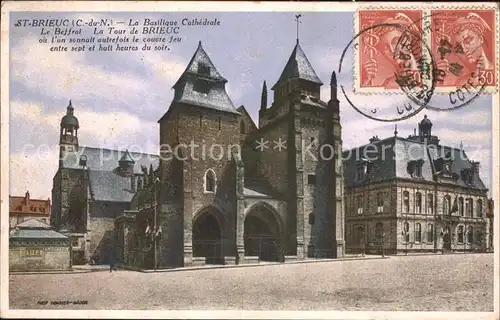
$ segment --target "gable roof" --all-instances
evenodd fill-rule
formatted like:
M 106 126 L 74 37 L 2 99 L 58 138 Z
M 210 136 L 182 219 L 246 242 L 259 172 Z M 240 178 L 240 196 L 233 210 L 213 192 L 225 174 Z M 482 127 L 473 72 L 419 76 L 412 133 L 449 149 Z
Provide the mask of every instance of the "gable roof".
M 241 105 L 237 110 L 238 111 L 247 118 L 249 119 L 251 124 L 253 128 L 253 130 L 258 130 L 258 128 L 257 126 L 248 112 L 244 106 L 245 105 Z
M 182 103 L 235 114 L 239 114 L 227 93 L 225 87 L 226 80 L 219 72 L 203 48 L 200 40 L 198 46 L 185 70 L 177 81 L 173 87 L 175 91 L 173 102 Z M 199 92 L 195 89 L 195 85 L 199 80 L 211 83 L 210 90 L 206 93 Z M 206 66 L 205 72 L 200 72 L 200 66 Z M 168 111 L 158 120 L 161 121 L 167 116 Z
M 15 226 L 15 228 L 10 231 L 9 236 L 10 239 L 41 239 L 39 238 L 48 239 L 67 239 L 67 236 L 52 230 L 51 226 L 41 222 L 36 219 L 30 219 Z
M 297 42 L 287 63 L 284 68 L 278 81 L 272 88 L 274 90 L 277 84 L 288 79 L 297 78 L 315 83 L 319 85 L 323 84 L 317 75 L 304 52 L 297 41 Z

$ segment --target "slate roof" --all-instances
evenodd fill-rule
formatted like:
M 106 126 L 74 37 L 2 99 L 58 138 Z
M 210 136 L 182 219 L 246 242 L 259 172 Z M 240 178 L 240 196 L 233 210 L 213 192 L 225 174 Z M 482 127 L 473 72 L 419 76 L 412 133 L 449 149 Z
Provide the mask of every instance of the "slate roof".
M 90 171 L 114 171 L 119 165 L 119 161 L 125 153 L 124 151 L 87 147 L 79 147 L 78 153 L 72 152 L 68 152 L 63 155 L 62 162 L 62 167 L 72 169 L 82 169 L 79 163 L 80 156 L 84 154 L 87 158 L 86 165 Z M 141 166 L 145 166 L 149 168 L 150 165 L 153 164 L 154 169 L 158 168 L 159 162 L 159 156 L 150 154 L 133 152 L 128 153 L 135 162 L 134 168 L 134 172 L 139 174 L 142 173 Z
M 435 165 L 435 160 L 446 155 L 449 151 L 453 160 L 451 168 L 451 172 L 459 177 L 457 180 L 449 180 L 449 183 L 464 187 L 487 190 L 478 173 L 474 173 L 472 184 L 466 184 L 461 177 L 461 173 L 462 169 L 471 169 L 472 165 L 466 155 L 465 151 L 447 146 L 431 144 L 425 144 L 419 140 L 408 139 L 395 136 L 381 140 L 349 150 L 343 151 L 344 175 L 346 188 L 364 185 L 369 183 L 385 181 L 398 178 L 407 179 L 414 179 L 416 182 L 421 181 L 436 181 L 436 177 L 439 173 Z M 364 160 L 362 159 L 371 161 L 373 167 L 372 172 L 370 177 L 362 181 L 356 181 L 356 163 Z M 418 160 L 423 160 L 421 178 L 413 178 L 407 170 L 409 161 L 415 161 Z
M 117 173 L 112 171 L 89 171 L 90 186 L 94 201 L 126 202 L 130 202 L 134 194 L 131 189 L 131 178 L 121 176 Z
M 134 174 L 143 174 L 141 167 L 145 167 L 149 169 L 152 164 L 154 170 L 157 170 L 159 165 L 159 156 L 155 155 L 135 152 L 85 147 L 80 147 L 78 153 L 68 152 L 63 156 L 62 163 L 62 168 L 83 170 L 79 163 L 80 156 L 85 155 L 87 158 L 86 165 L 88 170 L 90 186 L 89 190 L 89 194 L 94 201 L 130 202 L 133 196 L 131 189 L 131 178 L 121 175 L 119 169 L 119 162 L 124 158 L 134 161 Z
M 287 79 L 293 78 L 297 78 L 315 83 L 321 85 L 323 84 L 317 75 L 315 71 L 311 65 L 308 59 L 298 42 L 297 42 L 287 63 L 279 79 L 272 89 L 274 89 L 277 84 Z
M 67 239 L 67 236 L 64 235 L 53 230 L 50 226 L 35 219 L 31 219 L 19 224 L 13 229 L 9 232 L 9 238 L 14 239 Z
M 51 229 L 51 226 L 36 219 L 30 219 L 16 225 L 17 228 L 30 229 Z
M 220 74 L 203 48 L 200 41 L 194 54 L 183 73 L 173 87 L 175 91 L 173 102 L 189 104 L 231 113 L 239 114 L 227 93 L 225 87 L 226 79 Z M 208 93 L 202 93 L 194 90 L 194 82 L 199 79 L 211 82 L 213 86 Z M 197 71 L 200 64 L 209 67 L 209 74 L 201 74 Z M 160 120 L 163 119 L 164 115 Z

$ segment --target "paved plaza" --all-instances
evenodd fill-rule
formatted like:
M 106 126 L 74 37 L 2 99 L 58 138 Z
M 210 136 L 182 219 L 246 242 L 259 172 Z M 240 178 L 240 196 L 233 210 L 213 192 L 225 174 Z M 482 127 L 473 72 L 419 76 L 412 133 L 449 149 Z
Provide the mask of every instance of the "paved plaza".
M 493 254 L 452 254 L 446 255 L 394 256 L 384 259 L 377 259 L 288 264 L 247 267 L 151 273 L 129 271 L 62 274 L 10 275 L 10 306 L 14 309 L 66 309 L 144 309 L 159 310 L 163 309 L 246 310 L 317 310 L 436 311 L 493 311 Z M 86 305 L 51 305 L 50 301 L 69 301 L 89 301 Z M 49 301 L 45 306 L 38 301 Z

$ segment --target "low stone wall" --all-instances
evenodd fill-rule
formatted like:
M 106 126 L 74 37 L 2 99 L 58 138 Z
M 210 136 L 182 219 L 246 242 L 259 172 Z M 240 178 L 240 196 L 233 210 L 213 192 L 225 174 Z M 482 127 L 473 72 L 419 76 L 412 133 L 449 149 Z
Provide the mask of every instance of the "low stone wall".
M 71 270 L 70 253 L 69 245 L 66 247 L 25 247 L 27 246 L 13 247 L 9 247 L 9 271 L 34 271 L 57 270 Z

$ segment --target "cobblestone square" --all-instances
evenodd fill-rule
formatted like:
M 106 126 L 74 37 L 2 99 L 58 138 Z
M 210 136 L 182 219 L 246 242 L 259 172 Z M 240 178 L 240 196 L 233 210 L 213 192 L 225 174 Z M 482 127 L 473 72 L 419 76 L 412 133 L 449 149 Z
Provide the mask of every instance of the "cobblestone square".
M 197 309 L 210 310 L 337 310 L 354 311 L 358 310 L 389 311 L 493 311 L 493 254 L 457 254 L 449 255 L 392 256 L 386 259 L 375 259 L 274 265 L 220 269 L 147 273 L 120 270 L 112 273 L 106 271 L 72 274 L 10 275 L 10 308 L 15 309 L 108 309 L 159 310 L 170 309 L 193 310 Z M 89 301 L 84 305 L 51 305 L 51 301 Z M 49 301 L 45 306 L 38 301 Z

